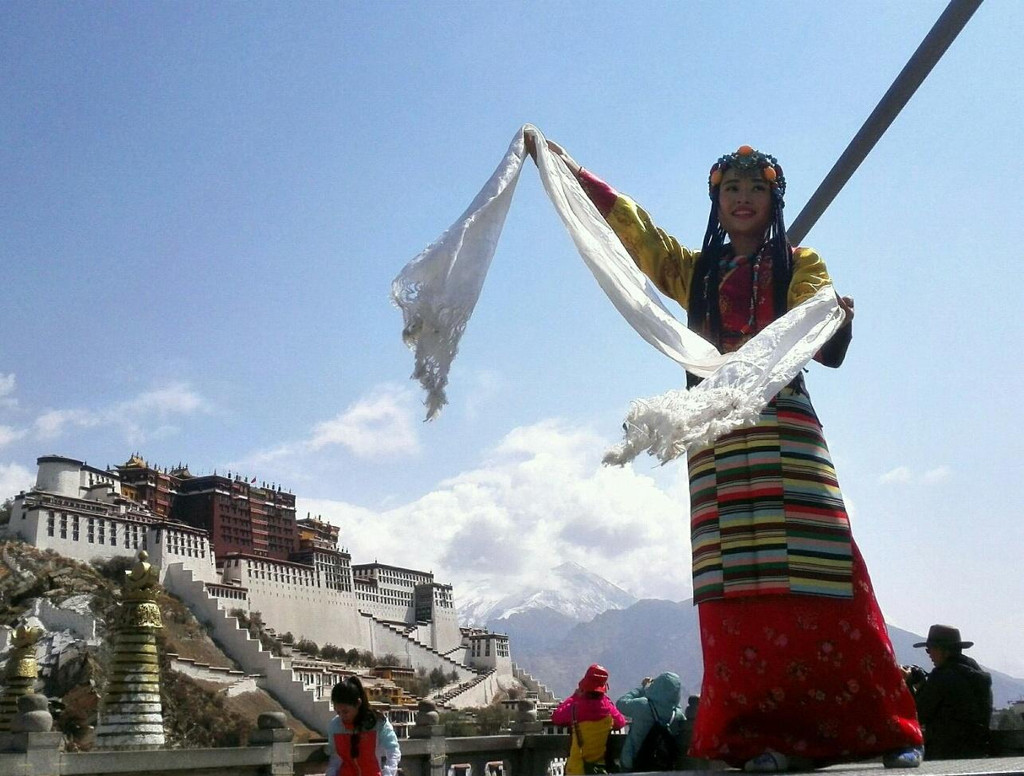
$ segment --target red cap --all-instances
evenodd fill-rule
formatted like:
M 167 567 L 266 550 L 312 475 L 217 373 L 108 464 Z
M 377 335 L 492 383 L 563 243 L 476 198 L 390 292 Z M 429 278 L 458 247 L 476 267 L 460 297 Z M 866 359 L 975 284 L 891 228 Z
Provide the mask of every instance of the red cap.
M 608 671 L 603 667 L 597 664 L 592 664 L 587 670 L 583 678 L 579 684 L 579 690 L 586 692 L 595 692 L 606 693 L 608 689 Z

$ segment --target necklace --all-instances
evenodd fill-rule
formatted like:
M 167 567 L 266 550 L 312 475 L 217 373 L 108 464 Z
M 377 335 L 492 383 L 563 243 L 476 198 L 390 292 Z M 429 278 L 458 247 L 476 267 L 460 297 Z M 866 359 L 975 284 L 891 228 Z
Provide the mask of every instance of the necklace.
M 747 324 L 749 333 L 754 331 L 756 324 L 756 315 L 759 302 L 760 269 L 761 269 L 763 251 L 759 250 L 751 256 L 744 255 L 738 256 L 733 255 L 720 258 L 720 277 L 732 270 L 739 268 L 746 264 L 751 264 L 751 288 L 748 319 Z

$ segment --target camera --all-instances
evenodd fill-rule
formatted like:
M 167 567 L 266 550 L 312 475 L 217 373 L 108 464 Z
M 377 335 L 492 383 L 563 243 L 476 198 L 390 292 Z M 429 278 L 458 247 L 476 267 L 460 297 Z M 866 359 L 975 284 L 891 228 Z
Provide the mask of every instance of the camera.
M 915 688 L 925 682 L 927 678 L 927 673 L 924 669 L 917 665 L 912 665 L 908 666 L 903 666 L 904 670 L 908 671 L 906 682 L 911 688 Z

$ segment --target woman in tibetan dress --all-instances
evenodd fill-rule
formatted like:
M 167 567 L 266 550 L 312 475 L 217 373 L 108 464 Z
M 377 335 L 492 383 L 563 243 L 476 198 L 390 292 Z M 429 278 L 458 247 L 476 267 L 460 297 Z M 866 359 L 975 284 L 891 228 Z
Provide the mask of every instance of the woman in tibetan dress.
M 886 767 L 915 767 L 920 764 L 921 730 L 864 563 L 851 534 L 848 517 L 822 430 L 801 375 L 781 390 L 767 406 L 756 425 L 729 434 L 689 456 L 694 602 L 698 607 L 705 676 L 689 754 L 758 772 L 785 771 L 882 756 Z M 565 162 L 642 271 L 688 312 L 688 325 L 724 352 L 733 351 L 782 314 L 831 283 L 824 262 L 812 249 L 788 245 L 782 215 L 785 180 L 776 159 L 746 146 L 718 160 L 709 177 L 711 212 L 702 251 L 691 251 L 656 226 L 636 203 L 581 167 L 556 144 L 549 148 Z M 848 322 L 815 358 L 829 366 L 840 366 L 851 337 L 853 299 L 841 298 Z

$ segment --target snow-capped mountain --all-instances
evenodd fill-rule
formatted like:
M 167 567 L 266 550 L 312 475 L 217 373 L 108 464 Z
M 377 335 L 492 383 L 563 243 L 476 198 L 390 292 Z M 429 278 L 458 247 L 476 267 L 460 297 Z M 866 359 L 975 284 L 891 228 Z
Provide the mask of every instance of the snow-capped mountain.
M 552 569 L 547 578 L 507 595 L 496 594 L 480 586 L 458 597 L 456 603 L 460 622 L 464 625 L 481 626 L 496 620 L 505 620 L 514 615 L 534 610 L 551 610 L 574 622 L 588 622 L 603 611 L 627 608 L 637 601 L 636 597 L 600 576 L 573 562 L 566 562 Z

